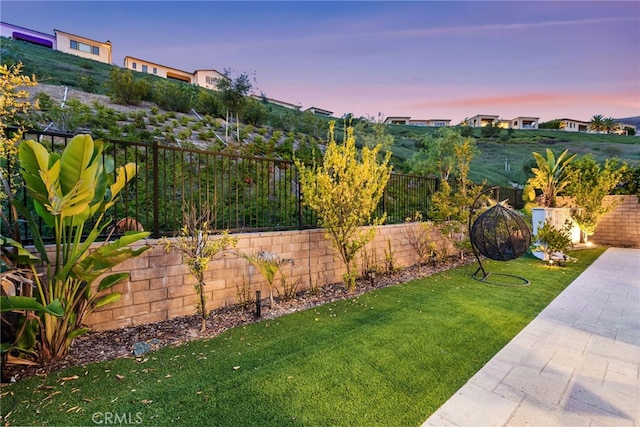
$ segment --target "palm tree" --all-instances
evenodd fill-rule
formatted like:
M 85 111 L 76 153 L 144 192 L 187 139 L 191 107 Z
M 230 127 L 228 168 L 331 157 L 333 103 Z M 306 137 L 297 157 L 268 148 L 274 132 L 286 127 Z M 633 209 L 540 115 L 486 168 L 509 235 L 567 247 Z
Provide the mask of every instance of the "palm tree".
M 603 125 L 604 119 L 602 115 L 598 114 L 593 116 L 590 122 L 589 126 L 589 130 L 591 130 L 595 132 L 601 132 L 603 129 Z
M 617 124 L 614 120 L 614 119 L 610 117 L 605 119 L 602 122 L 602 130 L 608 134 L 615 130 L 617 128 Z

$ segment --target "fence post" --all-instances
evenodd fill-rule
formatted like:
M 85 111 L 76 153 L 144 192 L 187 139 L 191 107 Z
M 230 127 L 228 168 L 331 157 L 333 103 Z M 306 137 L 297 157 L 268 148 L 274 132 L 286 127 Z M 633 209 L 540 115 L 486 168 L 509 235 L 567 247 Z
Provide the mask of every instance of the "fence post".
M 302 188 L 300 179 L 299 172 L 296 167 L 297 188 L 297 192 L 298 216 L 298 229 L 302 231 L 303 225 L 303 215 Z
M 153 148 L 153 212 L 153 232 L 152 237 L 156 239 L 160 237 L 159 224 L 159 187 L 158 158 L 159 154 L 158 145 L 157 141 L 154 141 L 152 146 Z

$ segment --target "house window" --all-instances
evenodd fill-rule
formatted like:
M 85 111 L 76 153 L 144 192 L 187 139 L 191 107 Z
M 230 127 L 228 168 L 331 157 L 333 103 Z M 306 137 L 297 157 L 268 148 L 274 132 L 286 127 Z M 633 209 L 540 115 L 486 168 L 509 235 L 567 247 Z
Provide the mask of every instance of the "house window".
M 157 68 L 155 67 L 153 67 L 153 74 L 156 75 L 157 75 Z
M 96 55 L 99 55 L 99 47 L 90 45 L 85 43 L 79 42 L 75 40 L 70 40 L 70 48 L 75 50 L 79 50 L 79 51 Z
M 137 63 L 133 62 L 132 63 L 132 69 L 136 70 L 137 68 Z
M 148 68 L 147 65 L 142 65 L 142 72 L 146 73 L 148 72 Z

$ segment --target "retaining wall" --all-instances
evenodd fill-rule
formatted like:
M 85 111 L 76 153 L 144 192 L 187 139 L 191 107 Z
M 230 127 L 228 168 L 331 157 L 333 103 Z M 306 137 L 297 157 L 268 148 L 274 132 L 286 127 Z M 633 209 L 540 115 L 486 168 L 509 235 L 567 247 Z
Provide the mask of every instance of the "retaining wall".
M 619 247 L 629 247 L 640 248 L 640 204 L 636 195 L 628 195 L 626 196 L 609 196 L 605 197 L 604 203 L 617 203 L 613 211 L 603 216 L 594 234 L 590 239 L 593 243 Z
M 127 261 L 115 267 L 112 271 L 130 271 L 130 279 L 113 287 L 112 291 L 121 293 L 122 297 L 118 302 L 102 307 L 88 316 L 86 324 L 97 330 L 112 329 L 171 319 L 178 316 L 195 314 L 196 295 L 193 286 L 195 279 L 189 272 L 179 251 L 166 252 L 161 241 L 150 239 L 139 243 L 153 247 L 139 257 Z M 346 270 L 341 260 L 335 253 L 321 228 L 311 230 L 238 234 L 237 252 L 252 253 L 262 250 L 273 252 L 284 258 L 293 258 L 295 264 L 283 266 L 288 281 L 299 281 L 298 290 L 340 282 Z M 211 260 L 205 273 L 207 304 L 208 310 L 236 304 L 238 300 L 238 290 L 249 285 L 253 295 L 260 289 L 263 299 L 269 295 L 267 283 L 260 273 L 243 258 L 230 251 Z M 378 226 L 375 240 L 365 248 L 371 266 L 385 267 L 385 252 L 389 252 L 389 241 L 395 267 L 407 267 L 417 263 L 417 255 L 404 235 L 405 224 Z M 439 245 L 446 244 L 441 236 L 434 233 L 433 237 Z M 363 268 L 363 256 L 358 261 L 360 272 Z M 279 288 L 279 278 L 275 279 Z
M 195 313 L 196 296 L 193 286 L 195 279 L 188 271 L 180 253 L 176 251 L 166 253 L 161 241 L 150 239 L 139 243 L 153 247 L 149 251 L 116 267 L 113 271 L 129 271 L 131 275 L 128 281 L 114 286 L 113 290 L 122 294 L 121 301 L 102 307 L 87 318 L 87 324 L 97 330 L 112 329 L 164 320 Z M 294 265 L 283 266 L 288 281 L 299 281 L 298 291 L 340 282 L 346 270 L 321 229 L 311 230 L 236 234 L 239 240 L 236 251 L 248 253 L 264 250 L 276 253 L 284 258 L 294 258 Z M 205 274 L 207 305 L 208 310 L 236 304 L 238 300 L 238 290 L 245 286 L 250 287 L 251 293 L 261 289 L 263 298 L 268 296 L 267 282 L 256 269 L 240 256 L 227 252 L 211 261 Z M 590 239 L 593 243 L 622 247 L 640 247 L 640 205 L 636 196 L 608 196 L 605 202 L 615 201 L 617 205 L 612 212 L 604 216 L 595 233 Z M 384 268 L 390 241 L 394 266 L 401 268 L 416 264 L 419 259 L 405 236 L 405 224 L 378 226 L 375 240 L 365 248 L 371 265 Z M 448 247 L 442 237 L 434 232 L 433 239 L 439 247 Z M 360 273 L 364 264 L 362 255 L 358 260 Z

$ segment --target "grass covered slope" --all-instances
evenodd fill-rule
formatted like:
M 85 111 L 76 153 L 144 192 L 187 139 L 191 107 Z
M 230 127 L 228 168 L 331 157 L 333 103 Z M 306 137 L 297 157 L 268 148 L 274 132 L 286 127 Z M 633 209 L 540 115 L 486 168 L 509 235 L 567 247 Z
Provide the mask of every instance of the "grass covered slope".
M 487 271 L 523 275 L 532 282 L 529 287 L 503 287 L 484 284 L 469 277 L 478 266 L 472 264 L 401 285 L 388 287 L 351 299 L 231 330 L 213 339 L 194 341 L 180 347 L 164 348 L 141 359 L 125 359 L 73 368 L 41 378 L 30 378 L 2 389 L 2 418 L 8 425 L 90 425 L 108 414 L 128 417 L 142 425 L 193 425 L 248 426 L 321 425 L 404 426 L 419 425 L 442 404 L 603 252 L 604 247 L 574 252 L 579 261 L 563 268 L 549 267 L 530 255 L 508 263 L 486 262 Z

